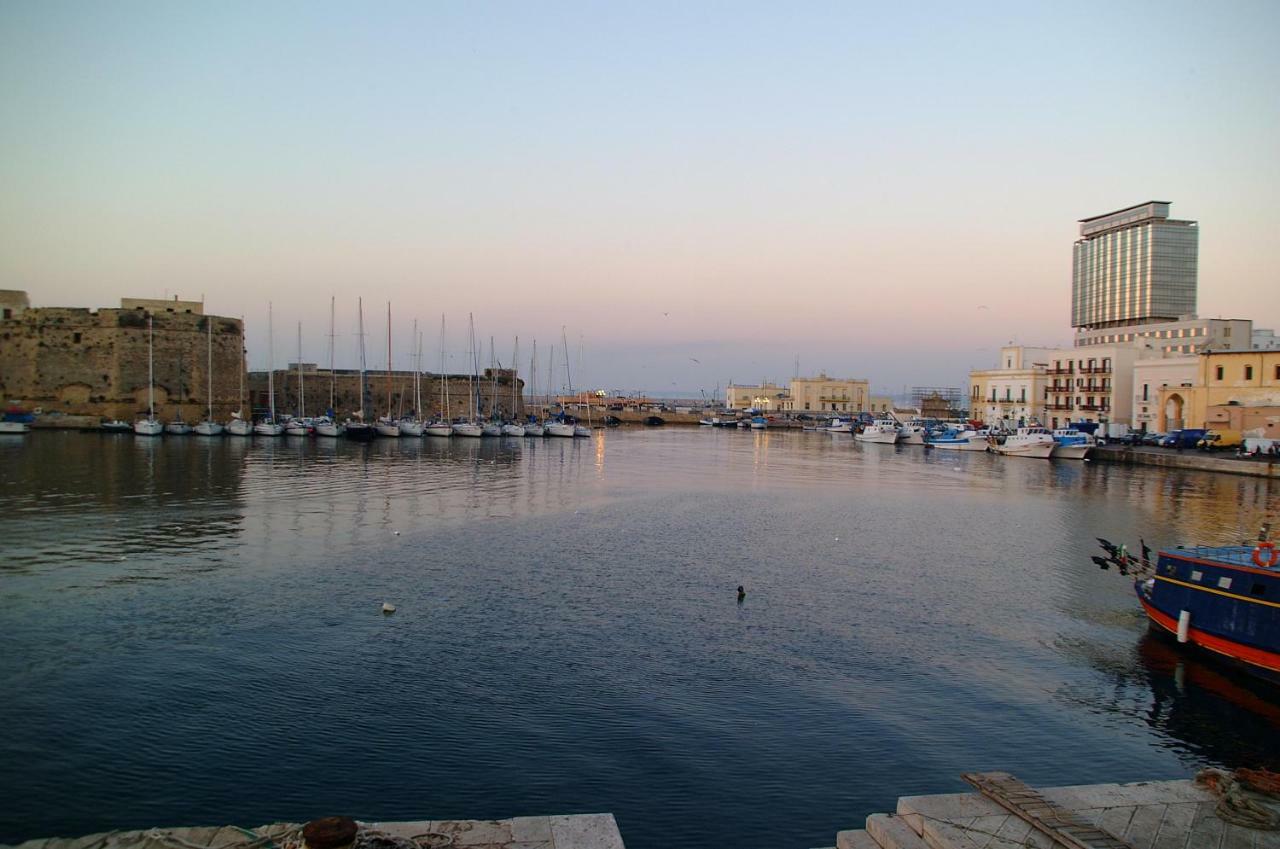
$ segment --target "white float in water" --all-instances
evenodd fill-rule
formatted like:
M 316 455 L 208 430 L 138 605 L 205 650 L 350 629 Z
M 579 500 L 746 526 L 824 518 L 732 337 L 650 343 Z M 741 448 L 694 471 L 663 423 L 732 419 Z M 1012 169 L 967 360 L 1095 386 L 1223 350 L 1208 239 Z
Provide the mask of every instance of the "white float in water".
M 382 607 L 382 612 L 386 614 L 394 613 L 396 611 L 396 607 L 388 602 L 383 602 Z

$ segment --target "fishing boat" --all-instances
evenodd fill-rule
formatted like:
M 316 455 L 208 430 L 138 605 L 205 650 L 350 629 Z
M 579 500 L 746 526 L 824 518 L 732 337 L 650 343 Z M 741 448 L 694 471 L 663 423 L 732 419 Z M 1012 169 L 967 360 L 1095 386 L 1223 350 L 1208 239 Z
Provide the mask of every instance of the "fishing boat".
M 30 432 L 30 424 L 25 421 L 10 418 L 6 417 L 0 420 L 0 435 L 20 435 Z
M 478 438 L 484 435 L 482 426 L 476 421 L 478 406 L 476 396 L 478 377 L 475 373 L 477 367 L 475 347 L 474 322 L 473 315 L 469 315 L 470 328 L 469 333 L 470 344 L 469 355 L 471 369 L 468 373 L 468 397 L 469 417 L 467 421 L 452 424 L 452 431 L 454 435 L 471 438 Z
M 450 407 L 447 376 L 446 370 L 445 335 L 445 319 L 442 313 L 440 337 L 440 400 L 444 411 L 437 415 L 435 419 L 426 425 L 424 431 L 427 436 L 447 438 L 452 435 L 453 429 L 450 423 Z
M 829 433 L 852 433 L 854 430 L 854 423 L 853 419 L 834 416 L 823 429 Z
M 922 445 L 926 443 L 927 427 L 920 421 L 913 420 L 899 424 L 899 442 L 903 444 L 909 444 Z
M 900 437 L 899 426 L 897 422 L 886 419 L 874 421 L 864 427 L 861 431 L 854 434 L 856 441 L 881 444 L 895 444 Z
M 212 317 L 206 317 L 207 335 L 206 391 L 207 395 L 207 403 L 206 418 L 195 425 L 195 434 L 206 436 L 217 436 L 223 434 L 223 426 L 214 420 L 213 415 L 212 364 Z
M 334 326 L 335 298 L 331 295 L 331 322 L 329 340 L 330 403 L 325 414 L 315 419 L 313 425 L 315 434 L 320 437 L 337 438 L 343 436 L 345 432 L 345 427 L 336 421 L 336 374 L 334 365 L 335 355 L 335 339 Z
M 967 428 L 963 429 L 949 428 L 939 433 L 926 436 L 926 445 L 936 448 L 948 450 L 973 451 L 987 451 L 988 445 L 986 433 Z
M 1002 435 L 989 435 L 989 445 L 994 452 L 1002 455 L 1043 459 L 1050 458 L 1056 444 L 1050 431 L 1040 426 L 1018 427 L 1015 433 Z
M 1104 569 L 1115 565 L 1122 574 L 1133 576 L 1135 593 L 1152 627 L 1181 643 L 1228 660 L 1261 677 L 1280 683 L 1280 550 L 1270 538 L 1270 525 L 1263 527 L 1256 542 L 1237 545 L 1180 547 L 1159 552 L 1153 564 L 1144 541 L 1141 557 L 1128 554 L 1125 548 L 1098 538 L 1108 556 L 1092 558 Z
M 766 429 L 768 425 L 768 421 L 766 417 L 759 415 L 752 417 L 750 421 L 750 429 Z
M 163 431 L 163 425 L 155 418 L 154 403 L 154 353 L 153 330 L 153 317 L 148 314 L 148 373 L 149 377 L 148 394 L 148 412 L 146 418 L 135 421 L 133 428 L 134 433 L 141 436 L 159 436 Z
M 1096 445 L 1096 438 L 1091 434 L 1082 432 L 1072 428 L 1060 428 L 1052 430 L 1052 436 L 1055 444 L 1051 454 L 1051 458 L 1074 459 L 1084 459 L 1089 450 Z
M 365 371 L 365 298 L 356 298 L 356 308 L 360 321 L 358 336 L 360 336 L 360 410 L 356 410 L 356 419 L 347 423 L 346 437 L 354 442 L 372 442 L 378 433 L 373 426 L 365 421 L 365 411 L 372 406 L 372 401 L 369 395 L 369 383 L 366 378 Z

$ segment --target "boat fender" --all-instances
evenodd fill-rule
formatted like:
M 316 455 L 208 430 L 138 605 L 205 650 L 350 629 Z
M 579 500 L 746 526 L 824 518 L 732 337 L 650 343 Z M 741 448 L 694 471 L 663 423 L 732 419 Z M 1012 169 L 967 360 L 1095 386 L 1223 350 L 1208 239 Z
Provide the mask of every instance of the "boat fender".
M 1184 609 L 1180 611 L 1177 627 L 1177 641 L 1184 644 L 1188 641 L 1190 621 L 1191 616 L 1190 611 Z
M 1253 563 L 1257 566 L 1265 568 L 1276 567 L 1280 562 L 1280 550 L 1276 549 L 1274 543 L 1269 541 L 1262 541 L 1257 545 L 1253 551 L 1252 556 Z M 1265 557 L 1263 553 L 1264 549 L 1268 552 Z

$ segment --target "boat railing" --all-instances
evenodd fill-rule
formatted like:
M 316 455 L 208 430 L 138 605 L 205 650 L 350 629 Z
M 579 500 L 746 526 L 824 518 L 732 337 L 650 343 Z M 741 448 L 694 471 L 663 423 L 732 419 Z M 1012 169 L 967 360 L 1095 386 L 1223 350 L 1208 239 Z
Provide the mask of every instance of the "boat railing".
M 1254 546 L 1231 546 L 1227 547 L 1199 546 L 1175 549 L 1166 553 L 1172 556 L 1185 556 L 1203 560 L 1218 561 L 1225 563 L 1257 568 L 1253 558 Z

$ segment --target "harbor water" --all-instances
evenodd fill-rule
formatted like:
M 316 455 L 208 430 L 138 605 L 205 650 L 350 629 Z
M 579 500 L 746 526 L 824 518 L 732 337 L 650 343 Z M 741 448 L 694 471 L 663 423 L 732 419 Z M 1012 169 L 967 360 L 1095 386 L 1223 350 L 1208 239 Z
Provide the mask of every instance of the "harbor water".
M 1148 632 L 1128 581 L 1090 563 L 1098 535 L 1131 547 L 1237 543 L 1280 514 L 1280 485 L 1264 479 L 1082 462 L 1046 461 L 857 443 L 846 434 L 669 429 L 596 431 L 591 439 L 387 440 L 366 445 L 321 440 L 162 438 L 42 432 L 0 441 L 0 724 L 0 842 L 160 825 L 257 824 L 335 814 L 391 821 L 613 811 L 629 849 L 732 846 L 744 849 L 806 849 L 910 794 L 962 791 L 965 770 L 1009 770 L 1033 785 L 1185 778 L 1201 765 L 1280 767 L 1280 695 L 1265 683 L 1185 654 Z

